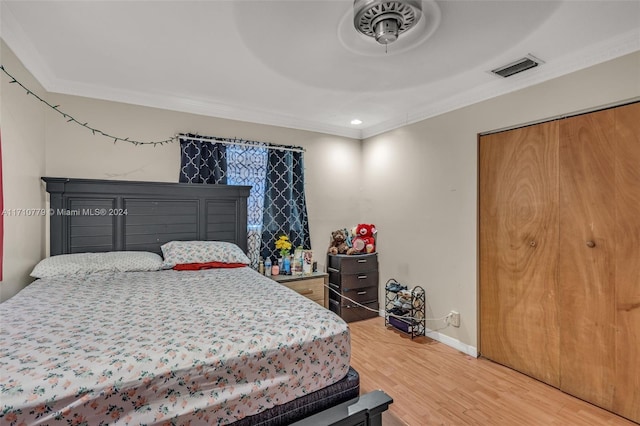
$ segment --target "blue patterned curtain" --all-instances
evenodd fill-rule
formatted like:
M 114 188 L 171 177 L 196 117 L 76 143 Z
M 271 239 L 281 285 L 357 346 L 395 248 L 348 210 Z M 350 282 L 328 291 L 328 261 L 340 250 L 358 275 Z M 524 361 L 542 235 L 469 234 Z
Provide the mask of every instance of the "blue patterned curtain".
M 294 247 L 310 248 L 310 242 L 304 186 L 304 175 L 303 152 L 278 149 L 280 146 L 248 141 L 204 137 L 191 134 L 184 134 L 180 136 L 181 162 L 179 182 L 194 183 L 245 185 L 252 187 L 248 201 L 248 256 L 251 261 L 251 266 L 257 269 L 260 257 L 274 259 L 280 256 L 275 249 L 275 238 L 283 233 L 289 237 Z
M 261 251 L 263 259 L 269 257 L 273 259 L 279 257 L 274 244 L 277 236 L 284 234 L 288 236 L 294 247 L 301 246 L 306 249 L 310 249 L 310 239 L 306 203 L 304 189 L 304 172 L 303 153 L 299 152 L 271 149 L 269 152 L 266 184 L 265 190 Z
M 179 182 L 185 183 L 227 184 L 227 167 L 226 146 L 220 143 L 189 139 L 190 134 L 180 138 L 181 156 L 181 167 L 180 171 Z
M 258 269 L 262 233 L 263 211 L 268 151 L 264 145 L 248 146 L 234 145 L 227 145 L 228 170 L 227 168 L 228 185 L 242 185 L 251 186 L 247 209 L 248 218 L 247 229 L 248 255 L 252 267 Z

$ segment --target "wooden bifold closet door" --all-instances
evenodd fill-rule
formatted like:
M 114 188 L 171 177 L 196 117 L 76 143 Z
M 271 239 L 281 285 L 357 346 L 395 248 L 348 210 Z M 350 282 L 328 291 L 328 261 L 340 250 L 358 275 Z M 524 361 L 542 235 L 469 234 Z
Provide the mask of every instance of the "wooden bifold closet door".
M 558 122 L 549 123 L 483 136 L 480 142 L 480 236 L 480 348 L 483 356 L 527 374 L 553 386 L 559 387 L 559 337 L 557 311 L 558 215 Z
M 569 325 L 561 328 L 561 352 L 567 356 L 561 357 L 561 389 L 604 408 L 612 409 L 615 375 L 615 253 L 616 205 L 615 159 L 616 155 L 615 116 L 614 109 L 564 119 L 560 128 L 560 191 L 561 197 L 560 212 L 561 246 L 559 267 L 560 297 L 559 321 Z
M 480 354 L 557 387 L 566 392 L 636 421 L 640 421 L 640 102 L 629 105 L 480 137 L 479 164 Z
M 615 276 L 616 344 L 613 411 L 640 423 L 640 102 L 616 109 L 616 133 L 618 140 L 615 168 L 616 198 L 616 224 L 615 229 L 616 241 L 614 258 L 615 266 Z

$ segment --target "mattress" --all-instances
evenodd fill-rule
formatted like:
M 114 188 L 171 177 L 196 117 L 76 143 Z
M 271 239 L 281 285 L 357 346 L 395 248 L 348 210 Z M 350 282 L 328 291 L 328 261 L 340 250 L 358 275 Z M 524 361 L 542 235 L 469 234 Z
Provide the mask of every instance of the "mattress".
M 346 323 L 330 311 L 248 268 L 214 270 L 106 273 L 38 280 L 0 306 L 1 329 L 0 334 L 0 419 L 6 424 L 185 424 L 228 424 L 314 392 L 338 381 L 348 373 L 350 357 L 350 337 Z

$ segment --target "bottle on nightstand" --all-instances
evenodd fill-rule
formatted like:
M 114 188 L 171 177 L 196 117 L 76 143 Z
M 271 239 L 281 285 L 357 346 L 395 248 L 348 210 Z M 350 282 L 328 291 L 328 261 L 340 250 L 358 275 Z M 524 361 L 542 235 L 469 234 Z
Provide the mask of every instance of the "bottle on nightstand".
M 270 257 L 267 257 L 267 258 L 264 264 L 265 275 L 267 276 L 271 276 L 272 270 L 272 265 Z
M 285 275 L 289 275 L 291 271 L 291 261 L 289 256 L 287 254 L 283 259 L 283 272 Z

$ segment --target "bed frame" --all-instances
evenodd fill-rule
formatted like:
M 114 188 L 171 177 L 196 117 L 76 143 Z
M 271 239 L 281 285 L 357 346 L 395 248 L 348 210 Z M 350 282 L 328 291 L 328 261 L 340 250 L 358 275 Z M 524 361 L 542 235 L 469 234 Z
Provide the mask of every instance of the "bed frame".
M 233 242 L 247 252 L 247 198 L 251 188 L 247 186 L 208 185 L 171 183 L 58 178 L 42 177 L 50 197 L 50 255 L 84 252 L 101 252 L 119 250 L 161 252 L 160 245 L 173 240 L 213 240 Z
M 215 240 L 235 243 L 247 252 L 247 202 L 250 186 L 214 185 L 43 177 L 50 200 L 50 255 L 85 252 L 126 251 L 148 251 L 160 254 L 163 243 L 175 240 Z M 299 421 L 299 425 L 381 426 L 381 414 L 393 400 L 380 390 L 359 397 L 359 375 L 351 368 L 347 377 L 335 384 L 306 396 L 237 422 L 238 425 L 281 425 Z

